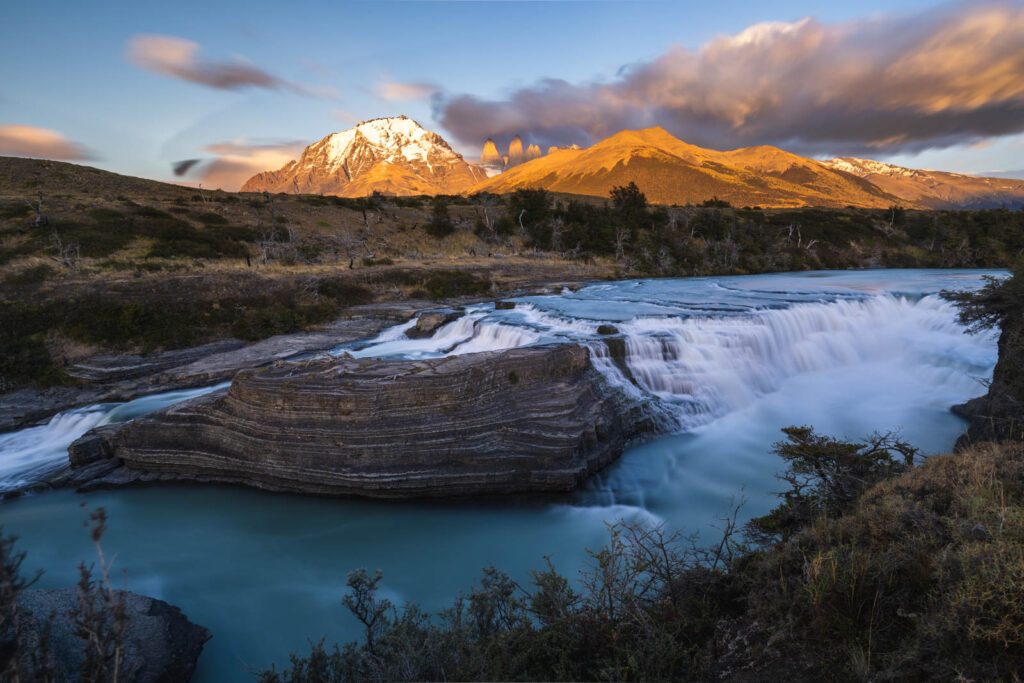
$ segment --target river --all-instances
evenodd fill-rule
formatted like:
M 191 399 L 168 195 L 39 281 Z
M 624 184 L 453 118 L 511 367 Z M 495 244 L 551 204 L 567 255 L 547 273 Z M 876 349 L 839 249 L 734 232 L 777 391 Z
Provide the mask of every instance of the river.
M 672 433 L 629 449 L 620 460 L 573 495 L 555 499 L 503 499 L 405 503 L 303 497 L 230 487 L 167 485 L 87 494 L 59 491 L 26 496 L 0 504 L 0 523 L 29 554 L 24 568 L 45 570 L 40 587 L 73 585 L 78 561 L 94 559 L 81 504 L 106 507 L 111 522 L 103 544 L 125 588 L 170 601 L 213 633 L 197 668 L 196 681 L 241 681 L 317 639 L 342 640 L 357 636 L 356 624 L 340 604 L 346 572 L 359 567 L 384 571 L 383 593 L 396 602 L 415 601 L 431 611 L 445 607 L 459 591 L 467 591 L 484 566 L 495 565 L 523 582 L 547 555 L 561 571 L 574 576 L 587 560 L 586 549 L 603 545 L 607 523 L 623 518 L 665 523 L 673 528 L 706 533 L 742 497 L 742 519 L 766 512 L 773 504 L 781 462 L 770 452 L 784 425 L 811 424 L 823 433 L 852 438 L 893 429 L 928 454 L 948 451 L 965 426 L 948 409 L 983 392 L 996 359 L 995 334 L 968 335 L 957 323 L 955 309 L 935 295 L 939 290 L 976 288 L 989 271 L 877 270 L 609 282 L 558 295 L 519 298 L 511 311 L 478 304 L 427 339 L 409 340 L 401 324 L 370 340 L 326 350 L 334 355 L 421 358 L 563 340 L 584 343 L 615 388 L 651 402 L 672 426 Z M 97 424 L 125 420 L 195 394 L 191 391 L 143 398 L 126 404 L 89 406 L 54 417 L 48 424 L 0 436 L 0 490 L 40 477 L 60 463 L 71 440 Z M 597 327 L 612 324 L 625 339 L 626 373 L 612 360 Z

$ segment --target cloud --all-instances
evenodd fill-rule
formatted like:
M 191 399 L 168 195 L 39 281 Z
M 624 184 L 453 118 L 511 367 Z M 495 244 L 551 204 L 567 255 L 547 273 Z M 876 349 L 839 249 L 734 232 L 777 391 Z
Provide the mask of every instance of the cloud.
M 381 82 L 375 89 L 376 96 L 384 101 L 393 102 L 428 100 L 443 90 L 438 85 L 425 82 L 402 83 L 398 82 Z
M 206 188 L 237 191 L 250 177 L 260 172 L 278 169 L 287 163 L 297 158 L 308 143 L 301 141 L 289 141 L 266 143 L 254 143 L 243 139 L 211 144 L 205 147 L 204 151 L 214 155 L 214 158 L 205 160 L 189 159 L 173 163 L 172 168 L 178 177 L 190 174 Z
M 256 66 L 242 60 L 228 61 L 211 61 L 200 56 L 200 46 L 196 43 L 178 37 L 158 35 L 137 35 L 129 41 L 126 54 L 129 61 L 137 66 L 156 73 L 222 90 L 233 90 L 253 88 L 288 91 L 302 95 L 330 99 L 337 98 L 333 90 L 300 84 L 280 78 Z
M 94 160 L 96 156 L 91 150 L 67 138 L 59 132 L 49 129 L 25 125 L 8 124 L 0 126 L 0 155 L 39 158 L 68 161 Z
M 972 143 L 984 138 L 1024 131 L 1024 7 L 1020 2 L 992 3 L 972 2 L 926 13 L 826 25 L 810 18 L 795 22 L 758 23 L 735 35 L 717 37 L 695 50 L 677 46 L 651 61 L 624 66 L 613 80 L 576 84 L 552 78 L 513 92 L 502 100 L 485 100 L 469 95 L 437 98 L 434 113 L 442 126 L 463 144 L 478 144 L 487 137 L 507 138 L 519 132 L 540 145 L 577 143 L 586 144 L 622 129 L 660 125 L 691 143 L 720 148 L 773 143 L 807 154 L 851 154 L 915 152 L 930 148 Z

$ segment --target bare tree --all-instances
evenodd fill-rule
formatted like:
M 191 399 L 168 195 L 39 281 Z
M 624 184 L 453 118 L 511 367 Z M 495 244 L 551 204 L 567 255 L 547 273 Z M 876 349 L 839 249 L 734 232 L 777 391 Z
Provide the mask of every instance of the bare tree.
M 51 258 L 72 273 L 77 273 L 80 267 L 81 255 L 81 251 L 79 243 L 75 241 L 65 242 L 55 227 L 51 235 L 51 248 L 54 253 Z
M 625 247 L 629 238 L 629 230 L 627 226 L 619 224 L 615 229 L 615 257 L 617 261 L 621 261 L 624 257 Z

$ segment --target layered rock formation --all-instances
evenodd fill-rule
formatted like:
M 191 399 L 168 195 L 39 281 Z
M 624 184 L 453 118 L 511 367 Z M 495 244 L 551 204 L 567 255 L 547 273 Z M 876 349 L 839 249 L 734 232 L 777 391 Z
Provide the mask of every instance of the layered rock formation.
M 131 683 L 158 683 L 190 680 L 204 644 L 211 637 L 209 631 L 190 622 L 178 608 L 160 600 L 132 593 L 125 593 L 128 621 L 124 653 L 119 680 Z M 21 593 L 17 601 L 16 626 L 6 633 L 0 633 L 0 665 L 6 656 L 16 657 L 23 680 L 44 680 L 43 672 L 34 670 L 33 656 L 42 653 L 41 642 L 45 637 L 54 681 L 79 681 L 85 653 L 85 642 L 76 635 L 73 613 L 79 607 L 77 589 L 28 590 Z
M 112 453 L 124 466 L 94 482 L 96 486 L 174 479 L 240 483 L 266 489 L 322 494 L 346 494 L 385 498 L 568 491 L 618 456 L 629 438 L 648 426 L 609 389 L 582 346 L 565 345 L 532 347 L 419 361 L 332 359 L 301 364 L 283 363 L 267 369 L 239 373 L 229 390 L 211 394 L 134 421 L 113 437 Z M 104 447 L 91 444 L 88 457 L 104 456 Z
M 457 194 L 487 176 L 482 168 L 468 163 L 438 134 L 427 130 L 414 121 L 403 116 L 363 121 L 352 129 L 332 134 L 306 148 L 298 160 L 291 161 L 279 170 L 260 173 L 247 181 L 241 188 L 242 192 L 275 192 L 334 195 L 348 197 L 366 196 L 375 191 L 390 195 Z
M 527 148 L 525 153 L 525 157 L 527 161 L 537 158 L 542 157 L 542 152 L 539 146 L 535 144 L 530 144 Z

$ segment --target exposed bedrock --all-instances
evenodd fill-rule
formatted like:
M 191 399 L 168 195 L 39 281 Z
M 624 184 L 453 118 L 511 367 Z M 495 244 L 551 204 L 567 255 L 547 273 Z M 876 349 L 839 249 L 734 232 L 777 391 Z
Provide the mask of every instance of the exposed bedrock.
M 290 363 L 239 373 L 229 389 L 186 402 L 132 422 L 112 437 L 113 455 L 125 465 L 92 483 L 97 486 L 168 479 L 233 482 L 269 489 L 320 494 L 349 494 L 385 498 L 566 491 L 619 456 L 628 440 L 653 427 L 640 411 L 607 386 L 584 347 L 559 344 L 416 361 L 389 361 L 347 358 Z M 98 444 L 91 444 L 88 460 L 111 452 Z
M 187 681 L 191 678 L 204 644 L 211 636 L 205 628 L 191 623 L 178 608 L 160 600 L 132 593 L 124 593 L 128 622 L 124 643 L 124 653 L 119 680 L 131 683 L 156 683 L 176 681 Z M 23 680 L 46 680 L 42 671 L 37 671 L 33 659 L 47 651 L 53 676 L 50 680 L 65 681 L 85 680 L 80 674 L 85 656 L 85 643 L 76 633 L 74 611 L 79 608 L 78 590 L 70 589 L 36 589 L 24 591 L 18 598 L 15 624 L 10 624 L 0 635 L 0 664 L 10 664 L 5 658 L 17 657 Z M 45 649 L 42 645 L 44 638 L 47 642 Z

